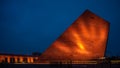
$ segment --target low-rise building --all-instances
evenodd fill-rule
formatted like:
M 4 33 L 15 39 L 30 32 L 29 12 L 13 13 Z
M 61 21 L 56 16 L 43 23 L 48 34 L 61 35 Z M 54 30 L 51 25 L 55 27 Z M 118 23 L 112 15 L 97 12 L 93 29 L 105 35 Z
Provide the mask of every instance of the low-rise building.
M 36 63 L 38 59 L 38 56 L 34 55 L 24 55 L 16 54 L 12 54 L 0 53 L 0 63 Z

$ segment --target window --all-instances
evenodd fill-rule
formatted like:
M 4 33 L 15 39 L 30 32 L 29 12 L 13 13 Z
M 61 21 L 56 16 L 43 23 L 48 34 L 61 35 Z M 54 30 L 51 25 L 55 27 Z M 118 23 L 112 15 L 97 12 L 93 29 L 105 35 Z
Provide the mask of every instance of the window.
M 37 58 L 33 58 L 33 62 L 37 62 Z
M 28 59 L 27 58 L 23 58 L 23 62 L 26 63 L 28 63 Z
M 17 58 L 17 63 L 20 63 L 20 58 Z
M 10 58 L 10 63 L 15 63 L 15 58 Z
M 6 56 L 5 60 L 5 63 L 8 63 L 8 58 Z

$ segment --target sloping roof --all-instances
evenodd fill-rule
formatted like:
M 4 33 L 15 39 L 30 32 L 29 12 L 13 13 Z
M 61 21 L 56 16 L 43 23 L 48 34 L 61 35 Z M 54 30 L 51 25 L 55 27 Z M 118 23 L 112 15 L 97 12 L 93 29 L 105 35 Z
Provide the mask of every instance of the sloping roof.
M 103 57 L 105 53 L 106 46 L 108 35 L 109 27 L 109 23 L 103 19 L 91 12 L 92 11 L 87 10 L 79 17 L 78 18 L 69 28 L 68 26 L 68 29 L 54 42 L 53 42 L 51 46 L 44 52 L 43 53 L 40 57 L 41 59 L 50 60 L 89 60 L 96 59 L 100 57 Z

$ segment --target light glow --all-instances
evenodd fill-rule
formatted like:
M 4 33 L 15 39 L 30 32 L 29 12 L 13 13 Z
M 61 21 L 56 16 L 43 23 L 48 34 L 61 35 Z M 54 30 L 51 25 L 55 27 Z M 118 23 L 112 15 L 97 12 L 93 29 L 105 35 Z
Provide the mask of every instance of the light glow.
M 103 57 L 105 52 L 106 44 L 108 35 L 109 27 L 109 23 L 101 18 L 99 17 L 87 10 L 88 11 L 86 11 L 71 25 L 60 37 L 53 43 L 52 44 L 41 56 L 41 58 L 44 57 L 45 59 L 52 60 L 90 60 L 95 59 L 101 57 Z

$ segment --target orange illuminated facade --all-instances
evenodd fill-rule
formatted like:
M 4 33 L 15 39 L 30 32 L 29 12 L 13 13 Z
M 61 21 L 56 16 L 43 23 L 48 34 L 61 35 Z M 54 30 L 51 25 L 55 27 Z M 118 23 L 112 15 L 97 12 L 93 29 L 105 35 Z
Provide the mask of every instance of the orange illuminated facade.
M 54 42 L 53 43 L 44 53 L 40 56 L 41 60 L 46 60 L 50 61 L 55 60 L 83 60 L 81 61 L 90 60 L 97 59 L 103 57 L 104 57 L 106 46 L 107 41 L 108 37 L 109 27 L 110 24 L 106 21 L 93 13 L 91 11 L 87 10 L 79 17 L 78 18 L 62 35 Z
M 0 53 L 0 63 L 36 63 L 38 60 L 38 56 L 28 55 L 20 55 L 12 54 L 8 54 Z

